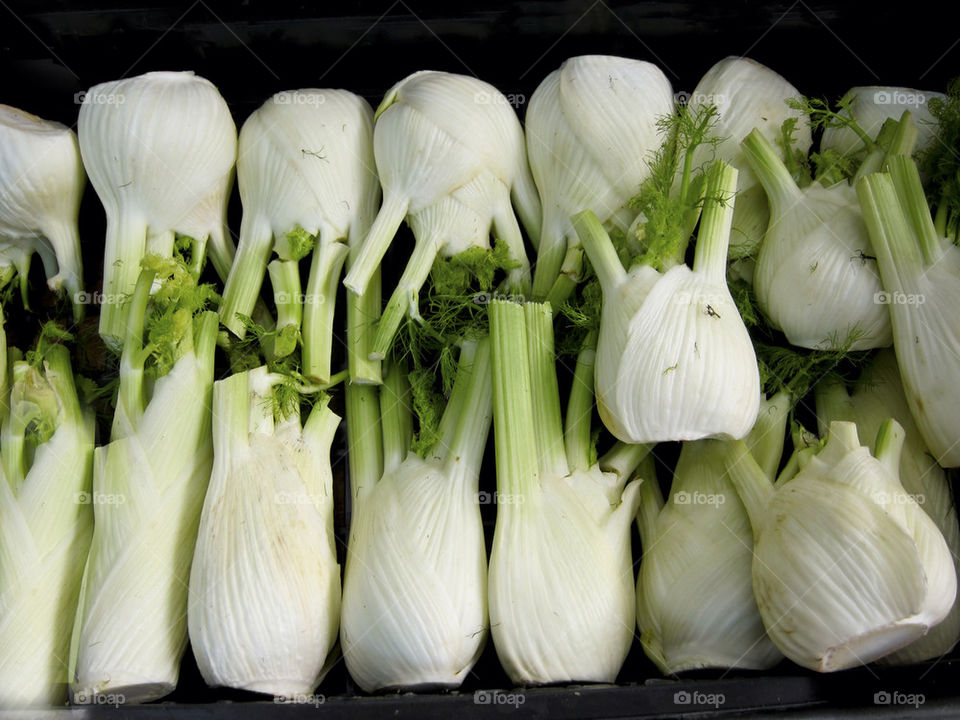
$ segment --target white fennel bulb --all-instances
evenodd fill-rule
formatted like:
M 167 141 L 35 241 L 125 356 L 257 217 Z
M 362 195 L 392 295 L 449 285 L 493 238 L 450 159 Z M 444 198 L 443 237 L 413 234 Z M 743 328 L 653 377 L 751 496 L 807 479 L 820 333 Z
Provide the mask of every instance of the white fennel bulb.
M 725 280 L 727 251 L 737 170 L 718 162 L 708 175 L 705 205 L 692 268 L 680 263 L 662 273 L 648 265 L 637 265 L 625 271 L 609 238 L 589 211 L 576 216 L 574 223 L 604 293 L 597 352 L 596 391 L 599 414 L 607 428 L 622 442 L 640 443 L 720 437 L 743 438 L 755 423 L 760 401 L 760 377 L 752 343 Z
M 92 411 L 83 408 L 78 399 L 66 346 L 54 345 L 41 352 L 39 366 L 16 360 L 12 365 L 12 388 L 3 388 L 6 414 L 0 429 L 0 711 L 25 708 L 63 705 L 67 701 L 68 663 L 70 643 L 85 560 L 93 529 L 93 500 L 90 494 L 95 423 Z M 0 360 L 7 362 L 6 352 Z
M 817 182 L 800 189 L 767 138 L 755 131 L 744 140 L 743 148 L 767 195 L 771 213 L 769 225 L 760 248 L 753 277 L 753 286 L 759 306 L 774 327 L 783 331 L 790 343 L 803 348 L 864 350 L 888 346 L 893 340 L 889 314 L 882 300 L 883 288 L 866 225 L 853 187 L 842 182 L 828 188 Z
M 104 501 L 94 504 L 94 534 L 86 565 L 71 650 L 71 691 L 74 699 L 87 701 L 102 694 L 122 694 L 128 704 L 161 698 L 176 687 L 181 660 L 187 644 L 187 589 L 200 515 L 212 465 L 210 396 L 214 378 L 214 358 L 218 325 L 216 313 L 207 311 L 194 315 L 206 297 L 188 285 L 178 290 L 162 284 L 149 313 L 150 343 L 145 346 L 143 338 L 148 296 L 156 273 L 153 268 L 142 272 L 129 305 L 129 323 L 121 361 L 119 394 L 110 443 L 95 450 L 93 492 Z M 167 283 L 192 282 L 188 269 L 181 266 Z M 157 359 L 144 369 L 151 354 Z M 168 322 L 172 314 L 179 322 Z
M 857 86 L 850 89 L 839 102 L 847 109 L 840 114 L 848 116 L 871 138 L 876 137 L 885 121 L 889 119 L 899 120 L 904 111 L 910 111 L 917 125 L 917 150 L 922 151 L 934 142 L 937 134 L 937 121 L 930 112 L 929 101 L 934 98 L 945 99 L 945 95 L 939 92 L 918 90 L 904 87 L 880 86 Z M 863 140 L 853 128 L 845 126 L 826 126 L 820 142 L 820 150 L 833 150 L 845 156 L 861 157 L 866 151 Z
M 787 658 L 804 667 L 826 673 L 870 663 L 917 640 L 946 617 L 955 601 L 957 579 L 950 551 L 937 526 L 905 490 L 897 477 L 904 430 L 891 418 L 884 422 L 876 440 L 876 456 L 861 444 L 854 423 L 833 421 L 823 449 L 802 459 L 798 474 L 775 488 L 742 446 L 728 461 L 726 467 L 749 514 L 754 535 L 753 583 L 757 603 L 769 636 Z
M 590 459 L 590 444 L 594 350 L 589 346 L 580 352 L 567 413 L 566 431 L 562 426 L 553 341 L 552 318 L 549 304 L 495 301 L 489 305 L 493 374 L 498 507 L 489 571 L 490 628 L 497 654 L 510 679 L 517 684 L 543 684 L 565 682 L 614 682 L 633 640 L 635 599 L 629 529 L 637 510 L 639 482 L 625 483 L 642 454 L 623 472 L 605 471 Z
M 343 282 L 354 294 L 364 293 L 402 221 L 426 211 L 429 217 L 411 223 L 416 232 L 416 247 L 379 323 L 373 356 L 384 357 L 405 314 L 415 310 L 415 298 L 437 255 L 449 256 L 463 251 L 462 207 L 465 203 L 476 215 L 466 222 L 480 225 L 469 234 L 472 247 L 489 247 L 490 228 L 507 247 L 511 258 L 518 265 L 507 278 L 510 291 L 526 292 L 529 286 L 529 268 L 517 215 L 528 230 L 535 233 L 540 217 L 539 201 L 527 163 L 522 127 L 506 97 L 492 86 L 473 77 L 425 70 L 408 76 L 389 90 L 376 112 L 374 152 L 383 193 L 383 204 Z M 446 202 L 455 193 L 459 202 Z
M 260 367 L 214 383 L 213 395 L 213 430 L 214 464 L 201 518 L 190 578 L 188 616 L 190 642 L 202 675 L 210 687 L 225 686 L 284 696 L 311 693 L 322 679 L 325 663 L 338 634 L 341 588 L 333 534 L 333 496 L 330 446 L 340 419 L 328 408 L 328 397 L 316 403 L 302 427 L 298 409 L 283 408 L 274 397 L 276 387 L 287 380 Z
M 336 287 L 349 244 L 361 242 L 378 206 L 379 191 L 373 155 L 373 112 L 365 100 L 347 91 L 328 89 L 306 89 L 276 93 L 246 120 L 239 135 L 237 177 L 243 209 L 237 255 L 227 277 L 220 317 L 229 330 L 242 339 L 246 333 L 243 318 L 251 316 L 272 254 L 271 277 L 280 281 L 273 289 L 278 311 L 278 336 L 275 351 L 280 357 L 293 351 L 302 332 L 304 374 L 322 384 L 329 380 Z M 304 293 L 295 264 L 312 251 L 311 269 Z M 288 265 L 282 271 L 276 264 Z
M 908 156 L 893 156 L 888 162 L 890 172 L 867 175 L 858 185 L 857 189 L 883 281 L 883 292 L 893 329 L 894 347 L 910 411 L 927 447 L 939 464 L 945 467 L 960 467 L 960 416 L 957 412 L 960 390 L 956 380 L 960 371 L 960 325 L 957 321 L 956 309 L 960 300 L 960 249 L 945 237 L 932 220 L 916 166 Z
M 701 147 L 695 157 L 696 164 L 708 163 L 714 154 L 740 171 L 738 178 L 738 193 L 731 230 L 731 245 L 752 248 L 759 246 L 770 218 L 770 212 L 764 192 L 739 143 L 755 129 L 772 143 L 778 141 L 784 121 L 795 120 L 793 147 L 806 155 L 812 143 L 811 132 L 800 111 L 789 107 L 787 100 L 799 98 L 801 93 L 790 82 L 773 70 L 749 58 L 732 56 L 720 60 L 705 73 L 689 97 L 688 108 L 694 112 L 707 105 L 712 105 L 717 109 L 716 123 L 709 134 L 720 141 L 714 145 Z
M 570 58 L 543 80 L 531 98 L 525 121 L 527 149 L 531 170 L 541 197 L 543 215 L 533 287 L 534 297 L 559 302 L 562 287 L 576 281 L 580 271 L 580 243 L 569 218 L 584 210 L 591 209 L 602 223 L 612 223 L 625 231 L 637 213 L 627 206 L 650 174 L 649 164 L 662 139 L 658 131 L 658 120 L 674 113 L 674 95 L 670 81 L 656 65 L 648 62 L 612 56 L 591 55 Z M 556 295 L 550 295 L 559 278 Z
M 353 505 L 344 581 L 340 638 L 347 670 L 360 687 L 367 692 L 388 688 L 418 689 L 459 687 L 475 664 L 485 644 L 488 630 L 486 556 L 478 499 L 479 472 L 491 418 L 489 341 L 464 341 L 454 387 L 439 427 L 440 437 L 422 456 L 411 449 L 409 389 L 399 365 L 390 365 L 378 394 L 376 387 L 351 384 L 346 388 L 348 433 Z
M 753 537 L 748 515 L 723 467 L 734 448 L 733 441 L 701 440 L 683 443 L 666 504 L 660 496 L 652 461 L 644 473 L 638 522 L 643 546 L 643 557 L 637 581 L 637 620 L 645 653 L 667 675 L 703 668 L 769 669 L 781 661 L 783 656 L 767 635 L 754 597 L 752 582 Z M 790 398 L 782 394 L 762 403 L 756 423 L 745 441 L 751 453 L 771 481 L 781 458 Z
M 849 394 L 842 382 L 826 379 L 815 386 L 817 415 L 821 434 L 825 434 L 831 421 L 840 420 L 856 422 L 859 434 L 866 438 L 876 438 L 885 418 L 893 418 L 904 428 L 905 436 L 899 467 L 899 476 L 904 489 L 936 523 L 953 555 L 955 569 L 960 568 L 960 531 L 951 483 L 947 475 L 930 454 L 912 417 L 901 381 L 894 350 L 882 350 L 864 371 L 853 393 Z M 960 604 L 956 603 L 947 618 L 918 640 L 903 649 L 884 657 L 882 662 L 892 664 L 910 664 L 943 656 L 952 650 L 960 637 Z M 870 442 L 871 451 L 875 451 L 875 442 Z
M 89 89 L 79 112 L 78 133 L 83 163 L 106 212 L 107 224 L 104 258 L 104 280 L 99 333 L 113 350 L 120 351 L 125 333 L 127 301 L 139 277 L 141 259 L 147 254 L 171 257 L 178 236 L 189 238 L 191 263 L 198 274 L 208 251 L 220 277 L 225 279 L 233 256 L 233 243 L 226 226 L 226 212 L 237 149 L 236 128 L 224 99 L 212 83 L 189 72 L 156 72 L 101 84 Z
M 7 281 L 14 272 L 19 274 L 21 291 L 25 307 L 29 307 L 27 300 L 27 284 L 30 261 L 34 252 L 40 255 L 50 290 L 65 290 L 74 304 L 75 320 L 83 317 L 83 308 L 80 295 L 83 279 L 81 251 L 77 221 L 81 199 L 86 180 L 76 136 L 73 131 L 62 124 L 45 120 L 10 106 L 0 105 L 0 278 Z

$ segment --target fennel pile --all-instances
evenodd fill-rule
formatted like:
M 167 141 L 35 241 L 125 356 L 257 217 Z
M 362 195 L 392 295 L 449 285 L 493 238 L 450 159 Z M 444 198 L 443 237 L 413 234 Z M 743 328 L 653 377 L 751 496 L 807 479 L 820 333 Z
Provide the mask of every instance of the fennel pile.
M 691 94 L 679 93 L 654 63 L 602 54 L 570 58 L 539 83 L 522 123 L 506 95 L 479 78 L 425 69 L 395 83 L 376 108 L 347 89 L 315 88 L 277 91 L 238 126 L 215 84 L 190 72 L 157 72 L 96 85 L 79 108 L 78 131 L 0 104 L 0 312 L 12 337 L 0 331 L 0 710 L 155 701 L 175 691 L 188 641 L 205 683 L 285 700 L 314 696 L 340 662 L 362 692 L 456 690 L 470 679 L 487 647 L 515 686 L 638 681 L 624 665 L 635 639 L 659 673 L 768 671 L 785 661 L 821 673 L 863 665 L 936 663 L 960 640 L 960 532 L 950 474 L 960 458 L 960 80 L 940 92 L 856 86 L 835 103 L 803 95 L 779 73 L 747 58 L 727 57 L 708 69 Z M 87 175 L 107 217 L 102 257 L 83 244 L 77 217 Z M 236 172 L 241 213 L 236 248 L 226 215 Z M 83 267 L 103 270 L 102 292 L 87 292 Z M 42 259 L 45 289 L 32 287 L 32 254 Z

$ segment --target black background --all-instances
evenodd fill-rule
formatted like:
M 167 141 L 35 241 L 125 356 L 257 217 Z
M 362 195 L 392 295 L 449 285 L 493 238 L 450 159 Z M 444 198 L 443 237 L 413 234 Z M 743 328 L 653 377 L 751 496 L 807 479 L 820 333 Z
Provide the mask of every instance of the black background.
M 79 107 L 75 95 L 97 83 L 156 70 L 193 70 L 218 85 L 238 125 L 274 91 L 306 87 L 344 87 L 365 97 L 374 107 L 392 84 L 413 71 L 430 68 L 475 75 L 526 101 L 541 80 L 570 55 L 597 53 L 633 57 L 659 63 L 677 91 L 693 89 L 703 72 L 725 55 L 748 55 L 780 72 L 804 93 L 836 98 L 852 85 L 881 84 L 940 90 L 960 71 L 960 33 L 954 20 L 944 15 L 949 4 L 917 3 L 886 7 L 874 3 L 626 2 L 549 2 L 544 0 L 486 3 L 451 3 L 414 0 L 313 3 L 274 0 L 270 2 L 157 2 L 128 6 L 116 2 L 0 1 L 0 101 L 75 127 Z M 875 690 L 924 691 L 929 699 L 947 698 L 934 713 L 943 717 L 954 705 L 956 664 L 950 660 L 897 671 L 864 669 L 822 678 L 785 663 L 767 676 L 716 672 L 690 676 L 682 685 L 642 684 L 660 675 L 644 657 L 637 641 L 620 677 L 622 689 L 589 693 L 566 688 L 531 693 L 526 711 L 557 716 L 626 716 L 699 710 L 672 704 L 675 687 L 727 692 L 725 709 L 817 703 L 882 711 L 872 703 Z M 337 700 L 355 692 L 341 662 L 319 689 L 332 700 L 321 707 L 246 706 L 267 715 L 293 710 L 299 716 L 325 711 L 356 716 L 398 711 L 405 716 L 494 713 L 508 709 L 474 705 L 471 693 L 478 688 L 510 687 L 489 646 L 459 699 L 398 697 L 352 704 Z M 100 281 L 96 259 L 102 247 L 103 214 L 90 187 L 80 216 L 89 289 Z M 180 687 L 168 700 L 184 703 L 261 699 L 244 693 L 205 689 L 188 651 Z M 8 325 L 14 341 L 31 326 L 14 319 Z M 239 202 L 235 194 L 230 213 L 232 229 L 239 227 Z M 484 484 L 492 489 L 492 465 L 486 468 Z M 342 538 L 345 522 L 341 514 L 337 528 Z M 522 119 L 526 102 L 517 105 Z

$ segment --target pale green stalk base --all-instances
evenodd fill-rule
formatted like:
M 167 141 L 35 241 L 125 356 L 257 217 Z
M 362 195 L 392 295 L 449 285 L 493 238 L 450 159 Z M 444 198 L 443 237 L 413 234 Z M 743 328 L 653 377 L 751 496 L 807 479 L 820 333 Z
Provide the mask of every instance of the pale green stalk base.
M 350 267 L 343 284 L 352 292 L 358 295 L 365 293 L 386 252 L 407 212 L 409 205 L 409 199 L 387 194 L 384 198 L 379 212 Z
M 383 360 L 392 346 L 395 335 L 403 319 L 417 308 L 417 296 L 428 276 L 440 248 L 435 240 L 430 239 L 423 241 L 417 241 L 414 250 L 396 287 L 390 298 L 379 322 L 370 357 L 371 360 Z
M 277 330 L 274 342 L 274 353 L 277 358 L 287 357 L 295 350 L 300 337 L 303 307 L 301 300 L 301 290 L 298 261 L 273 260 L 268 266 L 277 310 Z
M 240 316 L 251 317 L 260 292 L 272 249 L 272 232 L 268 224 L 262 219 L 254 220 L 246 216 L 241 223 L 240 239 L 234 261 L 229 270 L 219 311 L 221 323 L 240 339 L 245 337 L 246 327 Z
M 140 273 L 140 262 L 146 250 L 147 229 L 142 218 L 119 213 L 108 208 L 107 228 L 104 253 L 103 302 L 100 307 L 99 333 L 110 350 L 119 353 L 127 333 L 127 298 L 133 291 Z
M 346 245 L 340 242 L 329 242 L 323 236 L 314 249 L 305 299 L 302 334 L 303 375 L 321 384 L 329 381 L 331 373 L 331 359 L 336 298 L 341 269 L 349 251 Z

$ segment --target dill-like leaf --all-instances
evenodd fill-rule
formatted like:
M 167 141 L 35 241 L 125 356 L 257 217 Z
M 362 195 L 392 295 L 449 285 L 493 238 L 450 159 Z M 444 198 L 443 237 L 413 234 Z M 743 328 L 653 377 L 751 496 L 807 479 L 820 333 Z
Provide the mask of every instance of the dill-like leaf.
M 929 110 L 938 123 L 936 139 L 920 157 L 921 166 L 928 179 L 926 185 L 929 203 L 936 209 L 938 230 L 956 242 L 960 237 L 960 76 L 949 83 L 945 99 L 931 98 L 929 102 Z
M 643 251 L 635 262 L 663 270 L 682 261 L 698 217 L 702 201 L 703 180 L 706 169 L 714 160 L 713 156 L 702 166 L 694 166 L 695 153 L 702 145 L 714 146 L 724 139 L 710 134 L 717 122 L 718 110 L 714 105 L 702 105 L 693 113 L 685 106 L 680 107 L 676 113 L 658 118 L 657 126 L 663 141 L 650 163 L 650 177 L 643 183 L 637 196 L 630 201 L 630 206 L 638 210 L 643 219 L 637 229 L 637 239 Z

